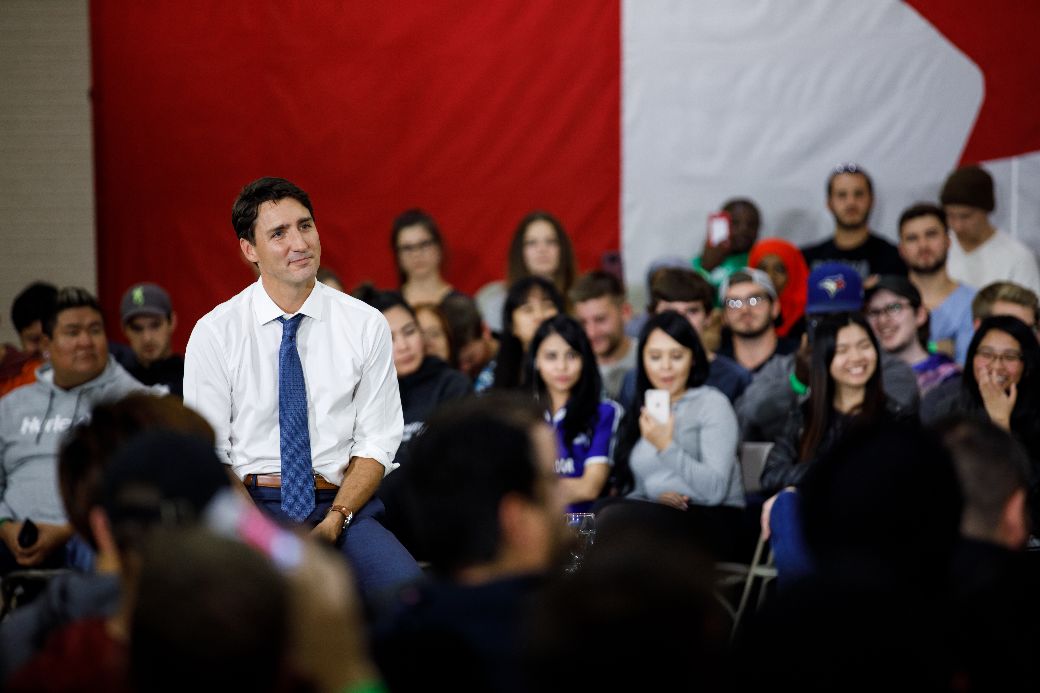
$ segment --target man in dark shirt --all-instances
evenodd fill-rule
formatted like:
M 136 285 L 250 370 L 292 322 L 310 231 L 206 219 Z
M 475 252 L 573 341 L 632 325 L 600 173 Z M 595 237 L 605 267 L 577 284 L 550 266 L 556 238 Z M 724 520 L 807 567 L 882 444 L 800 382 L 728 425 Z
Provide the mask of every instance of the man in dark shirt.
M 873 202 L 873 187 L 871 177 L 857 164 L 846 164 L 836 168 L 831 172 L 827 186 L 827 206 L 835 220 L 834 237 L 818 244 L 806 247 L 802 251 L 810 270 L 826 263 L 840 262 L 853 266 L 864 280 L 866 287 L 872 286 L 877 275 L 888 274 L 906 275 L 907 269 L 895 246 L 869 231 L 868 221 Z
M 134 378 L 146 385 L 162 384 L 168 386 L 171 394 L 182 397 L 184 363 L 183 356 L 172 354 L 171 339 L 177 323 L 168 293 L 156 284 L 146 283 L 131 286 L 124 295 L 120 304 L 121 324 L 130 346 L 129 350 L 124 349 L 113 352 L 119 362 Z

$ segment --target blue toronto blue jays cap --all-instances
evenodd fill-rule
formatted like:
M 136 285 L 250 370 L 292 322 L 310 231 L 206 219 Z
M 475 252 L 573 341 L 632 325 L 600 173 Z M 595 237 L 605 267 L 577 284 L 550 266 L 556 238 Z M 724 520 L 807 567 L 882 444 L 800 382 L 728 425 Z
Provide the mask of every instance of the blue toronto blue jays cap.
M 862 307 L 864 296 L 862 279 L 854 268 L 844 263 L 833 262 L 822 264 L 813 269 L 808 280 L 808 299 L 805 312 L 809 314 L 848 312 L 859 311 Z

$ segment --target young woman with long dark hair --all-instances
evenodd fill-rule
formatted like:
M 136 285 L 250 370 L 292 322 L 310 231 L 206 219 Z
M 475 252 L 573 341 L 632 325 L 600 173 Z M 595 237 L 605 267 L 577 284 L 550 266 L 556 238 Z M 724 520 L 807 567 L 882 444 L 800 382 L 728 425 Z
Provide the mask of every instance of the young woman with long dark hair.
M 609 475 L 610 455 L 615 433 L 621 414 L 619 405 L 602 397 L 602 382 L 592 347 L 581 325 L 571 317 L 560 314 L 543 322 L 536 332 L 529 349 L 525 369 L 525 381 L 530 383 L 537 399 L 545 405 L 547 420 L 554 426 L 557 442 L 556 472 L 561 478 L 559 486 L 569 512 L 587 512 L 602 492 Z
M 514 388 L 524 384 L 523 375 L 524 359 L 535 333 L 543 321 L 565 311 L 563 300 L 552 283 L 540 277 L 528 277 L 518 281 L 510 287 L 502 311 L 502 329 L 498 354 L 477 377 L 474 388 L 478 393 L 494 387 L 500 389 Z
M 670 414 L 667 423 L 660 423 L 644 408 L 626 413 L 615 457 L 615 485 L 618 492 L 631 498 L 656 501 L 683 510 L 692 505 L 744 507 L 744 493 L 737 461 L 738 426 L 734 412 L 727 398 L 719 390 L 704 385 L 709 370 L 706 354 L 696 333 L 686 318 L 671 310 L 649 317 L 640 335 L 636 379 L 636 405 L 642 406 L 648 389 L 666 390 L 670 401 Z
M 505 328 L 505 322 L 499 322 L 503 301 L 508 287 L 525 278 L 536 276 L 550 281 L 565 301 L 577 275 L 577 266 L 572 244 L 561 222 L 549 212 L 535 210 L 521 219 L 513 235 L 508 252 L 506 282 L 496 281 L 482 287 L 476 295 L 476 300 L 487 323 L 497 333 Z
M 865 319 L 857 313 L 843 313 L 822 318 L 812 329 L 812 362 L 809 398 L 792 412 L 781 435 L 776 441 L 767 459 L 761 478 L 764 492 L 771 493 L 799 483 L 812 463 L 833 446 L 851 424 L 874 422 L 885 416 L 901 417 L 898 406 L 886 398 L 882 385 L 880 367 L 880 351 L 877 340 Z

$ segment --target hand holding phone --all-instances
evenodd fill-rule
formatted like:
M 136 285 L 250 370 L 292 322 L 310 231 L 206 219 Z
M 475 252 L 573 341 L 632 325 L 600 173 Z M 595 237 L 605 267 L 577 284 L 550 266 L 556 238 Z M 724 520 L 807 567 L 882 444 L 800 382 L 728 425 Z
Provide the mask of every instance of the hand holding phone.
M 32 520 L 27 518 L 23 523 L 17 538 L 18 545 L 22 548 L 27 548 L 36 544 L 39 537 L 39 530 L 37 526 Z
M 660 389 L 648 389 L 645 393 L 645 405 L 648 412 L 656 421 L 663 424 L 668 422 L 670 414 L 670 396 L 667 390 Z
M 729 212 L 717 212 L 709 215 L 708 220 L 708 231 L 707 236 L 709 245 L 716 246 L 728 241 L 730 237 L 731 218 Z

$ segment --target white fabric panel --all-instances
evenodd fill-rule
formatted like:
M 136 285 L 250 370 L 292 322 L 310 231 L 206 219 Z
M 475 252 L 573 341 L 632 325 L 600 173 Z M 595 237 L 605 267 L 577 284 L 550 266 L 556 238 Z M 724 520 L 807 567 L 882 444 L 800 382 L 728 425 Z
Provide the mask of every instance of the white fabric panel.
M 782 236 L 800 245 L 830 236 L 834 223 L 825 206 L 825 182 L 832 167 L 853 160 L 871 172 L 877 191 L 871 226 L 884 236 L 895 239 L 897 216 L 910 202 L 935 198 L 945 176 L 956 166 L 983 99 L 983 77 L 978 68 L 911 8 L 894 0 L 803 0 L 797 3 L 765 0 L 718 3 L 707 0 L 624 0 L 622 22 L 622 240 L 627 278 L 631 287 L 642 286 L 646 267 L 653 258 L 668 255 L 696 256 L 702 247 L 707 215 L 730 196 L 751 196 L 763 211 L 762 236 Z

